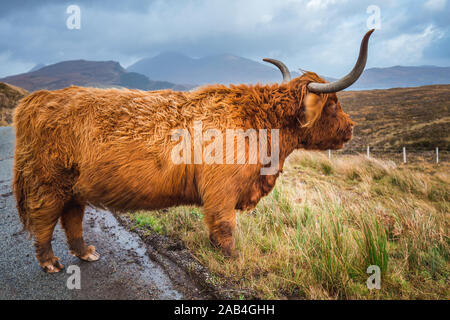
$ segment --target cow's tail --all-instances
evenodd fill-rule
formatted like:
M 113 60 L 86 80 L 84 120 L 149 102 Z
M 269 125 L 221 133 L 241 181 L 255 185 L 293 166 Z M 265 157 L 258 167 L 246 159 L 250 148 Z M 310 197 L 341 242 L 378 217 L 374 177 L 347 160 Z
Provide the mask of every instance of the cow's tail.
M 12 189 L 16 199 L 16 205 L 19 217 L 23 225 L 22 231 L 30 231 L 31 221 L 29 213 L 27 209 L 26 202 L 26 183 L 21 168 L 18 168 L 17 163 L 14 164 L 13 174 Z
M 22 231 L 31 231 L 31 219 L 27 204 L 27 195 L 29 188 L 29 183 L 26 174 L 27 155 L 29 154 L 25 149 L 26 142 L 25 135 L 29 131 L 26 128 L 30 126 L 30 117 L 29 113 L 26 109 L 29 103 L 37 94 L 31 94 L 20 101 L 14 112 L 13 122 L 14 124 L 16 136 L 15 150 L 13 171 L 12 190 L 16 199 L 16 205 L 19 217 L 23 225 Z

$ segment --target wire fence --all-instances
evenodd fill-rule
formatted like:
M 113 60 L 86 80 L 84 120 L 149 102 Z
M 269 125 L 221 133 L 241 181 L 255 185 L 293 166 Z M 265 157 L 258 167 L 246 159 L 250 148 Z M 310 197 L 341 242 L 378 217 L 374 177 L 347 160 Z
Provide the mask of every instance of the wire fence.
M 329 158 L 340 155 L 363 155 L 367 157 L 393 161 L 397 163 L 410 163 L 425 162 L 435 164 L 450 163 L 450 150 L 444 149 L 437 147 L 435 149 L 417 148 L 409 148 L 405 147 L 396 149 L 365 146 L 364 148 L 356 148 L 340 150 L 328 150 L 326 153 Z

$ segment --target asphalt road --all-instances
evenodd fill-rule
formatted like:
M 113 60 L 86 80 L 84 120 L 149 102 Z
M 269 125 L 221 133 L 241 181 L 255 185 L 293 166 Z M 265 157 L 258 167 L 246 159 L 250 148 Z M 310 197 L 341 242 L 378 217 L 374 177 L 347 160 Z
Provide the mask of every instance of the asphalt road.
M 93 209 L 87 209 L 84 220 L 84 235 L 87 243 L 94 245 L 101 256 L 97 262 L 84 262 L 70 255 L 66 243 L 65 236 L 58 223 L 54 234 L 53 247 L 56 256 L 60 258 L 65 269 L 56 274 L 48 274 L 42 271 L 35 258 L 32 243 L 25 233 L 20 233 L 21 227 L 15 206 L 15 200 L 12 194 L 11 185 L 14 144 L 14 132 L 12 127 L 0 127 L 0 299 L 179 299 L 186 298 L 186 291 L 171 280 L 163 267 L 159 264 L 151 260 L 147 253 L 148 248 L 138 235 L 131 233 L 122 227 L 110 212 Z M 67 268 L 70 264 L 80 266 L 81 289 L 68 289 L 67 282 L 71 274 L 67 273 Z

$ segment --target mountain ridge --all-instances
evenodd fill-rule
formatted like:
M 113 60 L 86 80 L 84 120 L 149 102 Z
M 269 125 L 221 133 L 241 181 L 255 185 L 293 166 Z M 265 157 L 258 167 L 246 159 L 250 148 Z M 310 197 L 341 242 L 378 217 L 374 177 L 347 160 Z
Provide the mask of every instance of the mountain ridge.
M 187 90 L 189 88 L 165 81 L 154 81 L 145 76 L 135 72 L 129 72 L 121 66 L 119 62 L 111 60 L 109 61 L 94 61 L 80 59 L 64 61 L 41 67 L 34 71 L 24 73 L 3 78 L 0 81 L 4 82 L 32 91 L 43 89 L 54 90 L 59 89 L 73 85 L 97 87 L 124 87 L 132 89 L 150 90 L 165 89 Z
M 151 90 L 165 89 L 182 90 L 188 90 L 201 85 L 217 83 L 224 84 L 236 84 L 275 83 L 281 81 L 281 74 L 273 65 L 226 53 L 197 58 L 193 58 L 176 51 L 167 51 L 150 58 L 144 58 L 131 65 L 126 69 L 121 66 L 119 62 L 111 60 L 107 61 L 72 60 L 64 61 L 49 65 L 38 64 L 28 72 L 1 78 L 0 80 L 23 88 L 29 91 L 44 89 L 54 90 L 73 85 L 101 87 L 124 87 L 132 89 Z M 353 84 L 348 90 L 364 90 L 398 88 L 440 84 L 450 84 L 450 67 L 430 66 L 397 66 L 388 67 L 375 67 L 366 69 L 358 81 Z M 336 79 L 322 75 L 328 82 Z M 296 71 L 291 72 L 293 78 L 300 75 Z
M 167 51 L 150 58 L 144 58 L 129 66 L 126 70 L 142 73 L 153 79 L 185 84 L 185 83 L 199 85 L 214 83 L 228 84 L 233 83 L 279 82 L 281 78 L 280 73 L 276 68 L 266 63 L 256 61 L 228 53 L 213 55 L 197 58 L 193 58 L 178 52 Z M 293 77 L 299 76 L 299 73 L 293 72 Z
M 383 89 L 409 87 L 414 87 L 427 85 L 450 84 L 450 67 L 430 66 L 391 66 L 393 67 L 379 68 L 381 67 L 368 68 L 365 70 L 360 78 L 351 88 L 354 89 Z
M 197 58 L 193 58 L 175 51 L 161 52 L 155 56 L 141 59 L 128 67 L 127 70 L 142 73 L 153 79 L 168 81 L 178 83 L 186 83 L 200 85 L 211 83 L 220 83 L 224 84 L 235 83 L 259 83 L 279 82 L 281 78 L 280 72 L 274 67 L 268 64 L 228 53 L 214 55 Z M 450 84 L 450 67 L 430 66 L 394 66 L 390 67 L 380 67 L 366 68 L 359 80 L 348 90 L 386 89 L 400 87 L 411 87 L 438 84 Z M 332 82 L 335 78 L 322 75 L 327 80 Z M 293 77 L 300 76 L 296 72 L 291 71 Z

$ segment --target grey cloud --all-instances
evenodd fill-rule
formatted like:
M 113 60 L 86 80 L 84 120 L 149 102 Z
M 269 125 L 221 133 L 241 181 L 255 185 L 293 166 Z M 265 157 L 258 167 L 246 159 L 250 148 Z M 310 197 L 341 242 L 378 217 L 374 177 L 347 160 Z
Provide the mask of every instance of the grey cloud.
M 381 7 L 382 28 L 373 35 L 368 66 L 389 66 L 404 61 L 414 65 L 433 64 L 450 66 L 449 53 L 450 44 L 448 33 L 450 26 L 448 19 L 450 10 L 448 2 L 443 10 L 429 10 L 418 4 L 413 7 L 409 1 L 354 1 L 298 0 L 274 1 L 268 0 L 240 1 L 236 0 L 222 1 L 195 0 L 187 1 L 51 1 L 42 1 L 13 1 L 3 3 L 0 15 L 0 76 L 16 73 L 22 66 L 23 72 L 31 65 L 38 63 L 52 63 L 69 59 L 116 60 L 126 66 L 141 58 L 154 55 L 164 51 L 178 51 L 193 56 L 231 53 L 257 60 L 267 56 L 282 59 L 293 69 L 303 68 L 332 76 L 345 74 L 355 61 L 360 39 L 366 31 L 367 7 L 373 3 Z M 68 16 L 65 11 L 69 4 L 78 4 L 81 9 L 81 30 L 68 30 L 64 24 Z M 421 51 L 417 54 L 400 48 L 406 38 L 422 42 L 416 44 Z M 431 26 L 434 33 L 420 37 Z M 410 57 L 401 57 L 407 53 Z

